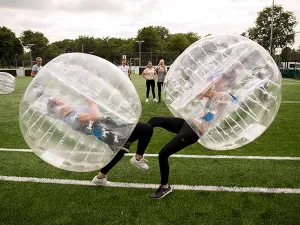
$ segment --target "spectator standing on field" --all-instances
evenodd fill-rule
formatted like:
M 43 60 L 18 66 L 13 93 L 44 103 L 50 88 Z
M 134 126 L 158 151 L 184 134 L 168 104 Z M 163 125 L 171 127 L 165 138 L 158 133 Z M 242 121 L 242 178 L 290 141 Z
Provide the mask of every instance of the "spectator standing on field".
M 35 77 L 40 70 L 42 69 L 42 64 L 41 66 L 42 62 L 42 58 L 41 57 L 37 57 L 36 60 L 36 64 L 32 66 L 31 75 L 33 77 Z
M 158 102 L 158 101 L 155 97 L 155 86 L 156 72 L 152 65 L 152 62 L 150 61 L 148 61 L 147 68 L 143 71 L 142 76 L 145 78 L 146 82 L 146 89 L 147 87 L 146 94 L 146 98 L 145 102 L 148 102 L 150 87 L 151 87 L 153 97 L 153 101 Z
M 119 68 L 123 71 L 126 76 L 128 76 L 128 77 L 130 80 L 131 72 L 130 66 L 127 65 L 127 61 L 126 59 L 122 59 L 120 67 L 119 65 L 118 68 Z
M 155 70 L 158 76 L 157 82 L 158 92 L 158 103 L 161 103 L 161 89 L 164 83 L 165 78 L 167 73 L 167 69 L 164 63 L 164 61 L 165 60 L 161 59 L 158 66 L 157 66 Z

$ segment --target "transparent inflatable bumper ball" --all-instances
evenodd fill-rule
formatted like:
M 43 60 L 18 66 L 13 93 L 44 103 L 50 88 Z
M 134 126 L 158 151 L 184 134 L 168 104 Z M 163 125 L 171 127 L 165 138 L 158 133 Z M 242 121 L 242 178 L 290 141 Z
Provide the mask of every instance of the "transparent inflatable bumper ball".
M 138 122 L 141 112 L 140 100 L 135 88 L 126 75 L 113 64 L 101 58 L 92 55 L 79 53 L 62 54 L 46 64 L 28 86 L 20 103 L 19 116 L 21 130 L 24 138 L 32 150 L 42 159 L 52 165 L 65 170 L 82 172 L 98 170 L 106 165 L 124 145 Z
M 199 143 L 207 148 L 215 150 L 221 150 L 234 149 L 245 145 L 251 142 L 260 136 L 270 125 L 276 116 L 280 106 L 282 85 L 281 84 L 281 74 L 275 62 L 266 50 L 261 46 L 251 40 L 238 35 L 222 35 L 218 36 L 210 36 L 197 41 L 184 51 L 175 61 L 172 65 L 166 77 L 166 82 L 164 86 L 166 98 L 166 103 L 171 112 L 176 116 L 184 118 L 199 136 Z
M 14 76 L 8 73 L 4 72 L 0 72 L 0 94 L 8 94 L 14 91 L 15 87 L 15 82 L 16 84 L 15 78 Z

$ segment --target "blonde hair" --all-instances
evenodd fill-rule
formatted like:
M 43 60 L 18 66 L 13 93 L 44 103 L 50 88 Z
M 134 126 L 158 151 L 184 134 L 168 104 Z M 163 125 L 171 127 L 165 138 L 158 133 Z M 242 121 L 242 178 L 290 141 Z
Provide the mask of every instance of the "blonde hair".
M 42 60 L 42 58 L 41 57 L 37 57 L 36 59 L 36 63 L 38 60 Z

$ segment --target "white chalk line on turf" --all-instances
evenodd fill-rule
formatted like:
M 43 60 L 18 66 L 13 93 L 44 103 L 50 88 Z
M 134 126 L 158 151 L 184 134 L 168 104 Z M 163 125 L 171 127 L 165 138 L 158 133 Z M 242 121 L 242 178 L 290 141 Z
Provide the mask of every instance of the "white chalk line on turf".
M 284 78 L 282 79 L 283 81 L 283 85 L 287 83 L 300 83 L 300 80 L 294 79 L 288 79 Z
M 17 152 L 31 152 L 29 153 L 34 152 L 30 149 L 14 149 L 4 148 L 0 148 L 0 151 Z
M 282 101 L 281 104 L 300 104 L 300 101 Z
M 299 161 L 300 159 L 300 157 L 289 157 L 269 156 L 245 156 L 225 155 L 190 155 L 178 154 L 175 154 L 170 156 L 170 157 L 177 158 L 181 158 L 200 159 L 204 159 L 202 158 L 209 159 L 247 159 L 266 160 L 286 160 Z M 25 152 L 32 153 L 33 151 L 29 149 L 12 149 L 0 148 L 0 151 L 17 152 Z M 158 157 L 158 154 L 144 154 L 144 156 L 149 157 Z M 136 154 L 134 153 L 127 153 L 129 154 L 125 154 L 125 156 L 132 156 Z
M 293 83 L 291 82 L 287 82 L 282 85 L 283 87 L 290 86 L 299 86 L 300 83 L 298 82 Z
M 300 194 L 300 188 L 278 188 L 256 187 L 238 187 L 216 186 L 207 186 L 177 185 L 172 185 L 172 188 L 176 190 L 197 191 L 204 191 L 227 192 L 240 192 L 261 193 L 296 194 Z M 26 182 L 37 183 L 57 184 L 72 185 L 96 186 L 98 186 L 90 181 L 84 180 L 79 180 L 57 179 L 41 178 L 31 177 L 27 177 L 5 176 L 0 176 L 0 181 Z M 118 182 L 110 182 L 109 187 L 130 188 L 156 189 L 158 186 L 158 184 L 130 183 Z

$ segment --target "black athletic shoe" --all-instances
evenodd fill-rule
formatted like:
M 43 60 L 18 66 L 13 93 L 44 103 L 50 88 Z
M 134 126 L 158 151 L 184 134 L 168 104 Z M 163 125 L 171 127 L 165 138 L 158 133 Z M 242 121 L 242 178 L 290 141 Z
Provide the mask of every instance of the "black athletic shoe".
M 167 188 L 163 188 L 161 185 L 154 193 L 150 195 L 150 198 L 154 199 L 158 199 L 162 198 L 171 193 L 172 193 L 172 187 L 170 186 Z
M 125 148 L 129 150 L 130 147 L 132 143 L 128 141 L 122 146 Z
M 130 146 L 132 143 L 128 141 L 121 147 L 119 147 L 119 149 L 125 151 L 127 154 L 129 151 Z

